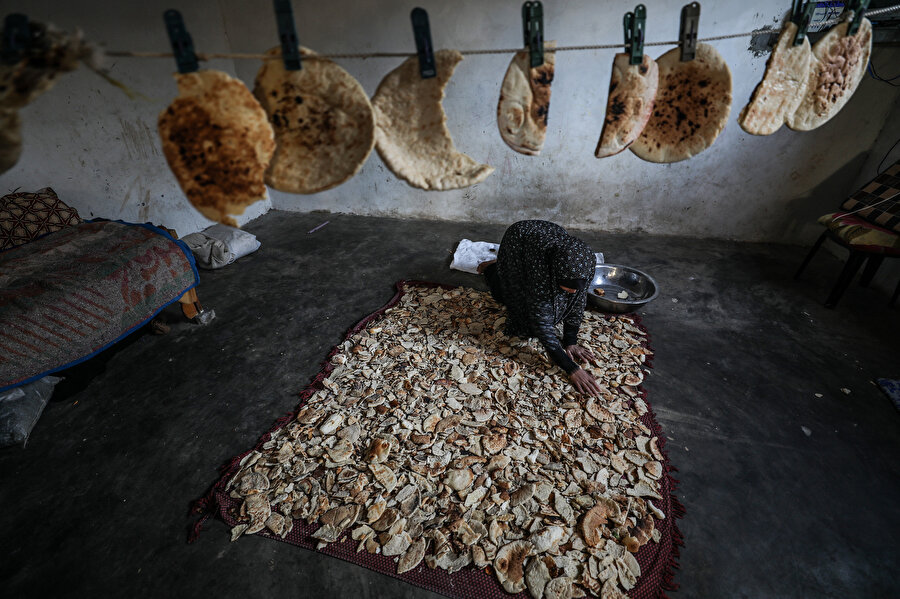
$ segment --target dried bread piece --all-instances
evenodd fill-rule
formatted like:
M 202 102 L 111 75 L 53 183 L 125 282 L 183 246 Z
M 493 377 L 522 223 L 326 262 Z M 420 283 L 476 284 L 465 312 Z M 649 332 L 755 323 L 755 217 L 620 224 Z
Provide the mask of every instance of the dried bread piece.
M 723 58 L 713 46 L 703 43 L 698 43 L 694 60 L 680 62 L 680 48 L 671 49 L 657 60 L 659 71 L 659 83 L 653 113 L 639 138 L 629 148 L 640 158 L 651 162 L 664 163 L 677 162 L 695 156 L 710 146 L 725 127 L 731 109 L 731 73 Z
M 430 190 L 446 190 L 466 187 L 480 182 L 493 172 L 493 167 L 478 162 L 456 150 L 446 124 L 446 117 L 441 103 L 445 86 L 463 55 L 454 50 L 438 50 L 435 54 L 436 77 L 425 79 L 420 78 L 417 57 L 411 57 L 382 80 L 372 100 L 376 118 L 376 149 L 386 165 L 399 177 L 414 187 Z
M 301 70 L 287 71 L 282 60 L 266 60 L 256 76 L 254 94 L 268 115 L 274 130 L 276 149 L 265 178 L 270 187 L 286 192 L 308 194 L 330 189 L 348 180 L 358 172 L 374 147 L 374 115 L 368 97 L 360 84 L 346 71 L 332 61 L 316 56 L 311 50 L 300 48 L 304 56 Z M 269 50 L 266 55 L 281 56 L 280 46 Z
M 22 146 L 21 127 L 21 120 L 17 110 L 13 109 L 4 109 L 0 108 L 0 175 L 14 166 L 17 162 L 21 153 Z
M 651 116 L 658 88 L 659 70 L 655 61 L 645 54 L 640 65 L 630 65 L 630 54 L 620 52 L 614 58 L 605 120 L 594 156 L 600 158 L 615 155 L 629 147 L 640 135 Z
M 812 56 L 811 45 L 806 37 L 800 45 L 794 46 L 793 41 L 798 29 L 796 23 L 786 23 L 768 60 L 764 77 L 755 89 L 750 101 L 743 109 L 738 118 L 738 122 L 742 129 L 748 133 L 756 135 L 770 135 L 779 129 L 785 121 L 793 115 L 804 97 Z
M 544 64 L 533 69 L 530 65 L 530 51 L 526 49 L 516 53 L 507 70 L 502 84 L 497 113 L 497 122 L 501 136 L 506 144 L 515 151 L 528 155 L 539 155 L 545 139 L 547 127 L 551 89 L 555 66 L 555 52 L 544 53 Z M 556 41 L 545 42 L 545 48 L 555 48 Z
M 204 70 L 175 76 L 180 94 L 159 116 L 158 127 L 165 156 L 175 176 L 191 203 L 207 218 L 232 226 L 237 226 L 231 214 L 242 214 L 247 206 L 265 197 L 266 191 L 263 177 L 275 149 L 274 134 L 263 109 L 243 83 L 221 71 Z
M 842 23 L 834 27 L 812 47 L 813 60 L 810 65 L 805 92 L 795 112 L 787 120 L 787 126 L 796 131 L 809 131 L 822 125 L 836 115 L 849 100 L 864 76 L 871 52 L 872 38 L 872 27 L 868 19 L 863 18 L 857 33 L 851 37 L 846 35 L 850 22 Z

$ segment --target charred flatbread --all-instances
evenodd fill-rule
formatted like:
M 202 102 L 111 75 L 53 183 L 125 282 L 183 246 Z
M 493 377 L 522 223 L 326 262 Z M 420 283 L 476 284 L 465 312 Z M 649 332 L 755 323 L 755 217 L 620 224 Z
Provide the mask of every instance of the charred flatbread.
M 555 52 L 544 53 L 544 63 L 539 67 L 531 68 L 530 63 L 530 52 L 526 49 L 515 54 L 507 70 L 502 84 L 497 114 L 497 122 L 501 137 L 508 146 L 517 152 L 528 155 L 539 155 L 545 139 L 547 127 L 551 89 L 555 66 Z M 545 47 L 555 48 L 556 42 L 545 42 Z
M 834 27 L 812 47 L 812 59 L 808 73 L 808 81 L 805 87 L 805 91 L 795 112 L 787 120 L 787 126 L 796 131 L 809 131 L 824 124 L 840 111 L 854 93 L 865 74 L 871 51 L 872 37 L 872 27 L 868 19 L 863 18 L 857 33 L 851 37 L 846 35 L 850 22 L 842 23 Z
M 265 112 L 244 84 L 223 72 L 212 70 L 202 70 L 197 72 L 175 75 L 180 95 L 159 115 L 158 126 L 164 154 L 174 175 L 191 203 L 206 217 L 230 226 L 237 226 L 232 215 L 242 214 L 247 206 L 266 197 L 264 175 L 275 149 L 274 134 Z
M 779 129 L 786 120 L 792 116 L 804 98 L 812 56 L 811 45 L 806 37 L 800 45 L 794 46 L 793 42 L 798 29 L 796 24 L 788 22 L 784 27 L 766 65 L 766 70 L 763 78 L 754 91 L 750 101 L 743 109 L 738 119 L 738 123 L 745 132 L 756 135 L 770 135 Z
M 658 87 L 659 70 L 655 61 L 645 54 L 640 65 L 630 65 L 630 55 L 626 53 L 618 53 L 614 59 L 605 118 L 599 141 L 595 153 L 596 158 L 611 156 L 621 152 L 630 146 L 640 135 L 651 116 Z
M 681 63 L 679 47 L 672 49 L 657 60 L 659 71 L 659 84 L 653 112 L 641 135 L 629 148 L 640 158 L 651 162 L 664 163 L 677 162 L 695 156 L 710 146 L 725 127 L 732 103 L 730 70 L 721 55 L 710 44 L 698 43 L 694 60 Z
M 348 180 L 358 172 L 374 147 L 374 115 L 367 95 L 360 84 L 345 69 L 303 47 L 302 69 L 294 71 L 285 70 L 283 60 L 266 60 L 256 77 L 254 93 L 267 114 L 274 130 L 276 149 L 266 175 L 266 182 L 275 189 L 293 193 L 315 193 L 332 188 Z M 281 56 L 279 46 L 266 52 L 271 56 Z
M 417 57 L 411 57 L 382 80 L 372 100 L 376 121 L 376 148 L 383 161 L 396 175 L 414 187 L 430 190 L 445 190 L 466 187 L 482 181 L 494 171 L 493 167 L 479 163 L 456 149 L 446 124 L 446 117 L 441 103 L 445 86 L 463 55 L 454 50 L 440 50 L 435 53 L 436 77 L 425 79 L 420 78 Z

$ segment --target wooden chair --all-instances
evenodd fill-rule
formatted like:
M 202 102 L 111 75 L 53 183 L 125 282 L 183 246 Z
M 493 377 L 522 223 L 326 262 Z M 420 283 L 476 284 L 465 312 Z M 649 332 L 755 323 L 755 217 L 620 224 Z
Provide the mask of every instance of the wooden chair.
M 825 214 L 817 221 L 827 228 L 820 236 L 798 269 L 794 278 L 798 279 L 826 239 L 830 239 L 849 251 L 849 256 L 825 303 L 826 307 L 833 309 L 861 267 L 866 263 L 859 284 L 864 287 L 870 284 L 878 269 L 885 259 L 900 257 L 900 159 L 847 199 L 841 206 L 843 212 Z M 900 295 L 899 282 L 888 305 L 893 306 Z

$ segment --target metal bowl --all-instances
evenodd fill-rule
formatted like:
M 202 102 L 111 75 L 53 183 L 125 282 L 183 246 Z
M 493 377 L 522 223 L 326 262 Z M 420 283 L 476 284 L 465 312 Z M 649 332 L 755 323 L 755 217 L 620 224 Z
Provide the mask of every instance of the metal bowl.
M 654 279 L 649 275 L 639 270 L 627 266 L 611 264 L 598 264 L 595 269 L 595 275 L 588 288 L 587 301 L 590 306 L 601 311 L 611 313 L 626 313 L 634 311 L 656 298 L 658 294 L 658 288 Z M 595 288 L 604 290 L 604 295 L 600 296 L 595 293 Z M 625 292 L 627 297 L 620 298 L 619 294 Z

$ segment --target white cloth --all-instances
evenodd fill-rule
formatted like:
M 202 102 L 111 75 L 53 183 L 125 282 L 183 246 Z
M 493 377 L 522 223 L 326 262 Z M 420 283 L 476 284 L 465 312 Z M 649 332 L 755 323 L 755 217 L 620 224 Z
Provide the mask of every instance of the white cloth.
M 262 245 L 253 234 L 222 224 L 215 224 L 200 232 L 187 235 L 182 239 L 192 251 L 199 266 L 208 269 L 214 269 L 223 267 L 232 263 L 236 260 L 257 250 Z
M 481 263 L 496 259 L 499 244 L 481 241 L 475 242 L 468 239 L 461 239 L 458 245 L 449 268 L 478 275 L 477 267 Z M 602 252 L 595 252 L 596 263 L 600 264 L 604 263 L 604 256 Z
M 468 239 L 462 239 L 459 243 L 453 257 L 450 268 L 474 274 L 478 274 L 477 267 L 481 263 L 496 259 L 499 244 L 486 242 L 474 242 Z

